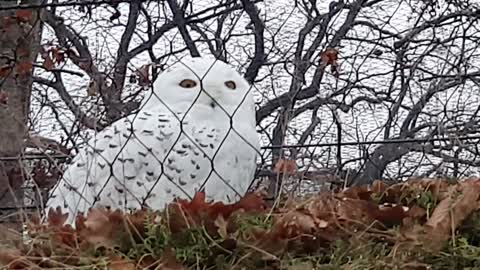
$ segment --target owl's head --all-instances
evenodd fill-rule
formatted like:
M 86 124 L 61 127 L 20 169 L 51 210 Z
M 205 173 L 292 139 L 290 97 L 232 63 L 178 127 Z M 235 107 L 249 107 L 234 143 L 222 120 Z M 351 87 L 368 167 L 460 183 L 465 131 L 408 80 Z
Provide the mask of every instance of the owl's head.
M 154 83 L 151 95 L 147 95 L 144 104 L 144 108 L 152 108 L 161 104 L 165 105 L 176 112 L 185 112 L 193 107 L 195 111 L 217 113 L 223 111 L 230 115 L 245 110 L 254 112 L 253 93 L 250 85 L 238 72 L 229 65 L 224 62 L 208 57 L 186 57 L 181 59 L 160 74 Z

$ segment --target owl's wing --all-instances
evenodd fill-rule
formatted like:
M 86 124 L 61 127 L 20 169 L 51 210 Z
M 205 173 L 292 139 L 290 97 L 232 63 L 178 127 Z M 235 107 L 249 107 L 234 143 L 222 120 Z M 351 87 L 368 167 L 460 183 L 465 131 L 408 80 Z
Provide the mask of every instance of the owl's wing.
M 63 211 L 69 213 L 69 220 L 71 224 L 74 216 L 81 212 L 86 213 L 93 205 L 104 206 L 109 206 L 113 208 L 138 208 L 144 198 L 140 198 L 146 191 L 139 192 L 140 186 L 135 186 L 139 175 L 150 175 L 155 170 L 161 170 L 163 161 L 172 148 L 181 131 L 178 119 L 173 114 L 143 111 L 136 115 L 132 115 L 116 122 L 99 133 L 95 137 L 83 150 L 82 148 L 64 173 L 62 178 L 50 192 L 47 208 L 61 207 Z

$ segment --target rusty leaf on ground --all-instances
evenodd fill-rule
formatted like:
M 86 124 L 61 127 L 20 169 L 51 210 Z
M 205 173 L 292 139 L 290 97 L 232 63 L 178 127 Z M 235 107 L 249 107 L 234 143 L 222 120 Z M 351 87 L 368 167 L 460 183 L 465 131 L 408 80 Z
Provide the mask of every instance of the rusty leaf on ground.
M 113 257 L 108 267 L 108 270 L 135 270 L 136 268 L 135 264 L 131 261 L 130 260 L 119 257 Z
M 88 213 L 86 219 L 85 219 L 83 228 L 80 233 L 81 235 L 87 242 L 96 246 L 113 247 L 117 245 L 120 239 L 126 228 L 123 214 L 119 211 L 114 211 L 114 212 L 101 208 L 92 208 Z
M 457 185 L 453 185 L 448 188 L 448 196 L 439 203 L 434 210 L 431 217 L 427 221 L 424 226 L 416 226 L 412 229 L 404 232 L 403 236 L 410 241 L 410 243 L 401 241 L 396 244 L 406 249 L 416 245 L 422 245 L 424 249 L 431 251 L 437 251 L 441 249 L 446 241 L 452 237 L 452 234 L 472 212 L 479 209 L 480 205 L 480 181 L 467 181 Z

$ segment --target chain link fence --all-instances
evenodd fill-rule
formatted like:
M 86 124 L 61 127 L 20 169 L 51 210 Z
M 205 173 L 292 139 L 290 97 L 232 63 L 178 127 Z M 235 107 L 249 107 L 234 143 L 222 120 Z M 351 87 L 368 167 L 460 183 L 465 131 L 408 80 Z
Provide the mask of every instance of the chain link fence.
M 34 1 L 6 1 L 0 6 L 1 28 L 6 34 L 0 38 L 0 117 L 7 127 L 0 132 L 1 216 L 8 217 L 18 209 L 42 213 L 48 202 L 74 214 L 93 205 L 115 206 L 125 210 L 147 206 L 159 207 L 175 197 L 192 198 L 194 191 L 205 189 L 210 198 L 228 202 L 236 200 L 247 191 L 266 186 L 272 196 L 281 193 L 300 196 L 331 188 L 370 183 L 376 179 L 397 181 L 412 177 L 442 177 L 463 178 L 479 175 L 479 89 L 480 71 L 478 20 L 480 15 L 477 1 L 439 3 L 420 1 L 301 1 L 223 1 Z M 218 60 L 193 62 L 189 56 L 208 56 Z M 21 54 L 26 51 L 35 52 L 36 60 L 28 62 Z M 18 78 L 23 78 L 27 90 L 18 86 Z M 41 32 L 42 38 L 25 39 Z

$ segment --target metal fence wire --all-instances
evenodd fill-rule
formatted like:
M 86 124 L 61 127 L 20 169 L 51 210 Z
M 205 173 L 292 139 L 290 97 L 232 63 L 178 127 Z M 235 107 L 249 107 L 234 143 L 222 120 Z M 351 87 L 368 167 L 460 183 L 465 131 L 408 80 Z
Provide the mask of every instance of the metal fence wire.
M 318 2 L 314 0 L 269 2 L 245 0 L 199 1 L 1 1 L 0 7 L 0 56 L 0 121 L 6 128 L 0 128 L 0 223 L 16 214 L 44 213 L 45 209 L 59 207 L 73 217 L 93 206 L 119 208 L 126 211 L 143 207 L 161 208 L 176 197 L 191 199 L 196 191 L 205 191 L 208 199 L 233 203 L 248 191 L 266 188 L 272 196 L 283 194 L 301 196 L 336 187 L 371 183 L 375 180 L 399 181 L 412 177 L 441 177 L 464 178 L 478 175 L 480 164 L 480 100 L 478 93 L 480 83 L 478 33 L 480 14 L 477 2 L 452 1 L 440 4 L 429 1 L 375 1 L 363 0 Z

